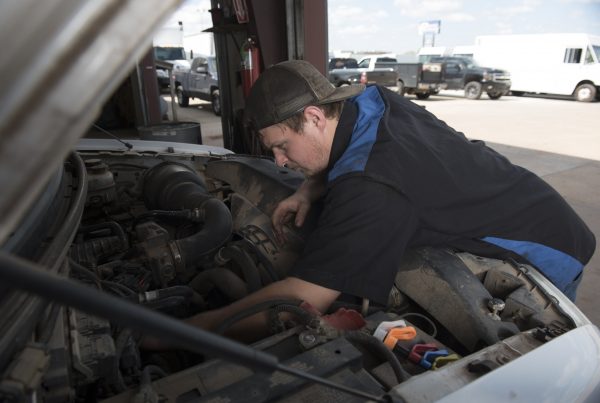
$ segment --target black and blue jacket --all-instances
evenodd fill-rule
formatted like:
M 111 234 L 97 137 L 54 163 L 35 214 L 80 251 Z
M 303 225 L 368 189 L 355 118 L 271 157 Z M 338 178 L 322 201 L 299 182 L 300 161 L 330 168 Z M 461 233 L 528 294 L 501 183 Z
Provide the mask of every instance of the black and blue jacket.
M 485 256 L 503 258 L 508 254 L 520 261 L 534 265 L 560 289 L 564 290 L 578 278 L 595 250 L 594 236 L 565 200 L 551 187 L 539 177 L 523 168 L 515 165 L 480 141 L 470 141 L 423 108 L 384 88 L 373 86 L 346 102 L 335 133 L 328 171 L 328 190 L 316 230 L 310 235 L 301 257 L 291 274 L 302 279 L 352 295 L 386 303 L 399 263 L 406 248 L 422 246 L 447 246 Z

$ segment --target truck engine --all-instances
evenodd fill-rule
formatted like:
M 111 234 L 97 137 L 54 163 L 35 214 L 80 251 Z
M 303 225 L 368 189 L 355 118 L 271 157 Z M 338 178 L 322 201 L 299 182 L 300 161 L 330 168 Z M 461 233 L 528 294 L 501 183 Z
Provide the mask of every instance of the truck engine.
M 284 277 L 301 252 L 304 241 L 319 218 L 317 205 L 302 228 L 288 228 L 286 245 L 276 243 L 269 217 L 279 201 L 293 193 L 303 180 L 302 174 L 277 166 L 268 158 L 126 151 L 81 151 L 70 156 L 59 176 L 82 195 L 79 207 L 72 201 L 70 209 L 84 209 L 62 266 L 64 274 L 84 285 L 182 320 L 200 312 L 222 307 Z M 259 311 L 269 311 L 271 335 L 252 347 L 274 355 L 287 365 L 355 390 L 406 402 L 432 401 L 502 366 L 576 326 L 557 300 L 537 285 L 531 267 L 516 262 L 488 259 L 453 250 L 427 247 L 406 251 L 386 307 L 352 299 L 336 301 L 328 312 L 319 313 L 301 301 L 269 301 L 224 321 L 215 332 L 222 334 L 237 321 Z M 37 342 L 45 344 L 38 386 L 1 387 L 2 395 L 16 401 L 34 387 L 41 402 L 98 401 L 112 402 L 147 401 L 364 401 L 362 397 L 280 373 L 264 373 L 235 363 L 182 350 L 154 351 L 141 348 L 142 333 L 72 308 L 49 304 L 40 323 Z

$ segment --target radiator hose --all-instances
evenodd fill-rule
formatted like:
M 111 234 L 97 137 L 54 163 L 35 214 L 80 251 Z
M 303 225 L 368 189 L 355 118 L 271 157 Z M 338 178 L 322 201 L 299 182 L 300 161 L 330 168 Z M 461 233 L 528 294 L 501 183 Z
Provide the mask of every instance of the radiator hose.
M 194 210 L 203 224 L 201 230 L 188 237 L 173 241 L 172 245 L 176 248 L 182 261 L 183 266 L 187 268 L 195 265 L 200 257 L 216 250 L 228 240 L 232 232 L 232 219 L 230 211 L 222 201 L 210 195 L 202 178 L 190 168 L 182 164 L 171 162 L 164 162 L 149 170 L 144 179 L 143 196 L 147 208 L 151 210 L 166 210 L 175 211 L 185 209 Z

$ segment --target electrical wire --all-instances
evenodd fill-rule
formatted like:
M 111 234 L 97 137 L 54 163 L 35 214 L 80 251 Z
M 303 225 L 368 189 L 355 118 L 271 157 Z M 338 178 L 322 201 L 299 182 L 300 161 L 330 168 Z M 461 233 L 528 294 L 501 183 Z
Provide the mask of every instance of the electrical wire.
M 400 319 L 403 319 L 407 317 L 413 316 L 418 317 L 426 321 L 430 326 L 432 331 L 429 335 L 434 338 L 436 337 L 438 332 L 437 327 L 433 321 L 429 318 L 426 316 L 419 313 L 410 313 L 410 312 L 399 316 Z
M 374 353 L 387 361 L 390 365 L 397 379 L 398 383 L 401 383 L 409 379 L 411 376 L 404 368 L 394 353 L 385 346 L 382 341 L 371 335 L 360 331 L 351 331 L 345 334 L 345 336 L 349 341 L 358 343 L 369 349 Z
M 276 356 L 227 339 L 180 321 L 144 308 L 138 305 L 91 288 L 83 286 L 72 280 L 49 272 L 42 267 L 19 257 L 0 251 L 0 279 L 14 287 L 87 313 L 103 318 L 107 318 L 122 326 L 131 327 L 155 337 L 159 337 L 169 343 L 201 353 L 219 357 L 228 361 L 260 371 L 270 372 L 277 370 L 366 399 L 381 402 L 389 401 L 383 396 L 378 396 L 334 382 L 322 377 L 282 364 Z
M 299 307 L 302 301 L 296 300 L 270 300 L 259 303 L 237 313 L 226 319 L 220 324 L 215 328 L 214 332 L 218 334 L 222 334 L 230 327 L 234 324 L 241 320 L 258 313 L 266 310 L 274 308 L 281 305 L 294 306 Z

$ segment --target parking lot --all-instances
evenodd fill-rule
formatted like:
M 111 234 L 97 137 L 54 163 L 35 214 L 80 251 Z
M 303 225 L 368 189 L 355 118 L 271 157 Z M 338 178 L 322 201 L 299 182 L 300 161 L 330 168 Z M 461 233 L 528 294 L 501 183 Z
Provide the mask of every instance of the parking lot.
M 535 172 L 558 190 L 580 215 L 596 235 L 600 238 L 600 102 L 582 103 L 570 100 L 539 97 L 503 97 L 498 100 L 491 100 L 484 94 L 480 100 L 474 101 L 463 99 L 461 91 L 445 91 L 422 102 L 409 95 L 410 99 L 423 106 L 455 129 L 464 133 L 470 138 L 484 140 L 493 148 L 505 155 L 514 163 Z M 220 119 L 211 112 L 210 104 L 202 101 L 191 101 L 189 108 L 177 108 L 180 121 L 200 121 L 204 144 L 223 146 Z M 600 281 L 600 253 L 598 250 L 586 268 L 576 302 L 583 311 L 595 324 L 600 325 L 600 308 L 596 303 Z

